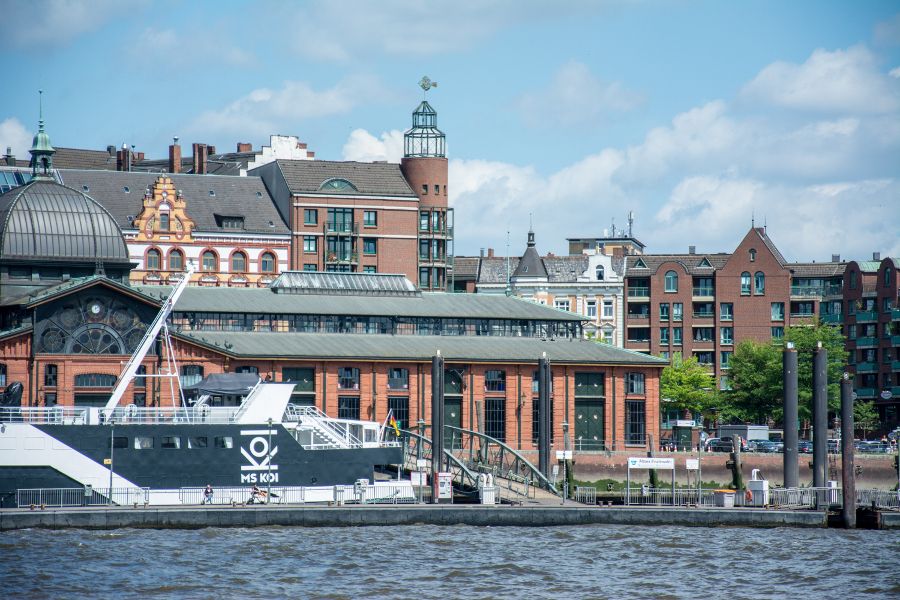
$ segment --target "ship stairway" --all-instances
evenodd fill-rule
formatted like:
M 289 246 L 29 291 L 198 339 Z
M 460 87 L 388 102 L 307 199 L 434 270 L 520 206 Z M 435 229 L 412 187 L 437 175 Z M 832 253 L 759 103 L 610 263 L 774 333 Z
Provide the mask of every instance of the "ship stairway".
M 445 443 L 443 464 L 448 465 L 455 484 L 466 491 L 477 489 L 478 475 L 483 473 L 492 474 L 501 502 L 519 504 L 523 503 L 538 504 L 549 502 L 559 502 L 561 496 L 555 485 L 521 454 L 503 442 L 486 434 L 452 426 L 445 426 L 444 437 Z M 417 458 L 431 459 L 432 444 L 431 439 L 413 431 L 404 431 L 404 469 L 415 470 Z
M 298 423 L 293 430 L 294 437 L 300 444 L 307 448 L 320 449 L 349 448 L 362 446 L 360 442 L 351 432 L 346 423 L 331 418 L 314 406 L 299 406 L 287 404 L 286 421 Z

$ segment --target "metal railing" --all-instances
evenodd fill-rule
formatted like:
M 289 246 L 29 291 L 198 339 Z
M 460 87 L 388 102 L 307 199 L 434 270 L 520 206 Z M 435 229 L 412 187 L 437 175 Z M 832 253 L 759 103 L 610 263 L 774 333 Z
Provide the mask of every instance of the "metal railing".
M 336 444 L 346 448 L 354 448 L 363 446 L 362 441 L 351 430 L 354 423 L 331 418 L 314 406 L 294 406 L 291 415 L 292 419 L 295 415 L 301 423 L 309 423 L 322 432 Z
M 415 462 L 419 459 L 427 460 L 430 464 L 432 454 L 432 440 L 414 431 L 406 430 L 401 430 L 402 443 L 404 447 L 404 469 L 411 471 L 418 470 Z M 447 449 L 443 449 L 444 455 L 448 462 L 453 481 L 458 485 L 473 489 L 478 488 L 478 475 L 467 467 L 465 463 Z
M 628 290 L 628 297 L 649 297 L 649 287 L 630 287 Z
M 575 501 L 583 504 L 596 505 L 597 501 L 597 490 L 595 487 L 583 486 L 576 486 L 573 498 Z
M 206 423 L 211 424 L 223 424 L 234 423 L 239 415 L 239 409 L 235 407 L 211 407 L 203 405 L 190 408 L 180 407 L 139 407 L 134 404 L 106 411 L 100 408 L 89 407 L 17 407 L 0 409 L 0 421 L 63 425 L 76 425 L 101 424 L 113 421 L 118 424 Z
M 694 287 L 691 294 L 695 297 L 705 297 L 714 296 L 714 287 Z
M 182 505 L 236 505 L 272 504 L 279 505 L 338 502 L 343 503 L 378 504 L 405 504 L 418 502 L 411 482 L 380 482 L 361 486 L 349 485 L 321 486 L 280 486 L 268 487 L 260 486 L 258 492 L 247 486 L 214 488 L 211 498 L 207 500 L 204 487 L 187 487 L 178 489 L 178 499 Z
M 36 506 L 59 507 L 88 506 L 99 506 L 112 504 L 121 506 L 137 504 L 143 505 L 149 503 L 149 488 L 113 488 L 110 495 L 110 488 L 81 487 L 73 488 L 18 489 L 16 493 L 17 507 Z

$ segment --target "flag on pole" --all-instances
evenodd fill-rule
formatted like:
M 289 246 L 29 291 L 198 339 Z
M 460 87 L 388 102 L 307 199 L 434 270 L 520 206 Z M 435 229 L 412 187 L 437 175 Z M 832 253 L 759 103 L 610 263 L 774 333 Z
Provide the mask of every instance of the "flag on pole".
M 393 428 L 397 437 L 400 437 L 400 431 L 398 423 L 395 418 L 391 415 L 389 423 Z

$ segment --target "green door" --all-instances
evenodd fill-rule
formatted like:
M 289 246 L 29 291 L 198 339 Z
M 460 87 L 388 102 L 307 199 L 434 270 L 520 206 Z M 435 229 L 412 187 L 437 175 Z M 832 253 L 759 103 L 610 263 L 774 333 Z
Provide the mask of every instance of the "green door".
M 575 400 L 575 419 L 574 446 L 575 450 L 604 450 L 604 402 L 596 400 Z
M 461 416 L 461 409 L 462 401 L 461 397 L 449 397 L 445 396 L 444 403 L 444 425 L 460 428 L 462 423 Z M 451 430 L 445 428 L 444 435 L 444 446 L 449 449 L 452 439 L 454 448 L 461 448 L 460 432 Z

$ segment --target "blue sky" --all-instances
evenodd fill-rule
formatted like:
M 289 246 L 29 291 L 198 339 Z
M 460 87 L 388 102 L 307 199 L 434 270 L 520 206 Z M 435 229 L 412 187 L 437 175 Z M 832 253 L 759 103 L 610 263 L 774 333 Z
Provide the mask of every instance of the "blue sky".
M 628 210 L 636 212 L 635 234 L 652 252 L 685 251 L 689 243 L 702 252 L 732 251 L 756 215 L 789 260 L 827 260 L 834 252 L 851 259 L 900 253 L 900 2 L 571 1 L 456 1 L 205 2 L 89 0 L 5 1 L 0 46 L 14 84 L 0 88 L 0 145 L 24 157 L 37 122 L 36 89 L 44 88 L 46 125 L 56 146 L 100 149 L 128 142 L 151 157 L 163 157 L 173 135 L 231 150 L 238 140 L 264 144 L 271 133 L 296 134 L 322 159 L 399 160 L 403 132 L 422 93 L 415 83 L 425 73 L 440 84 L 429 96 L 449 141 L 451 205 L 456 208 L 457 254 L 473 254 L 490 245 L 503 252 L 509 230 L 514 253 L 521 253 L 531 214 L 541 251 L 564 252 L 566 236 L 601 235 L 613 222 L 622 227 Z

